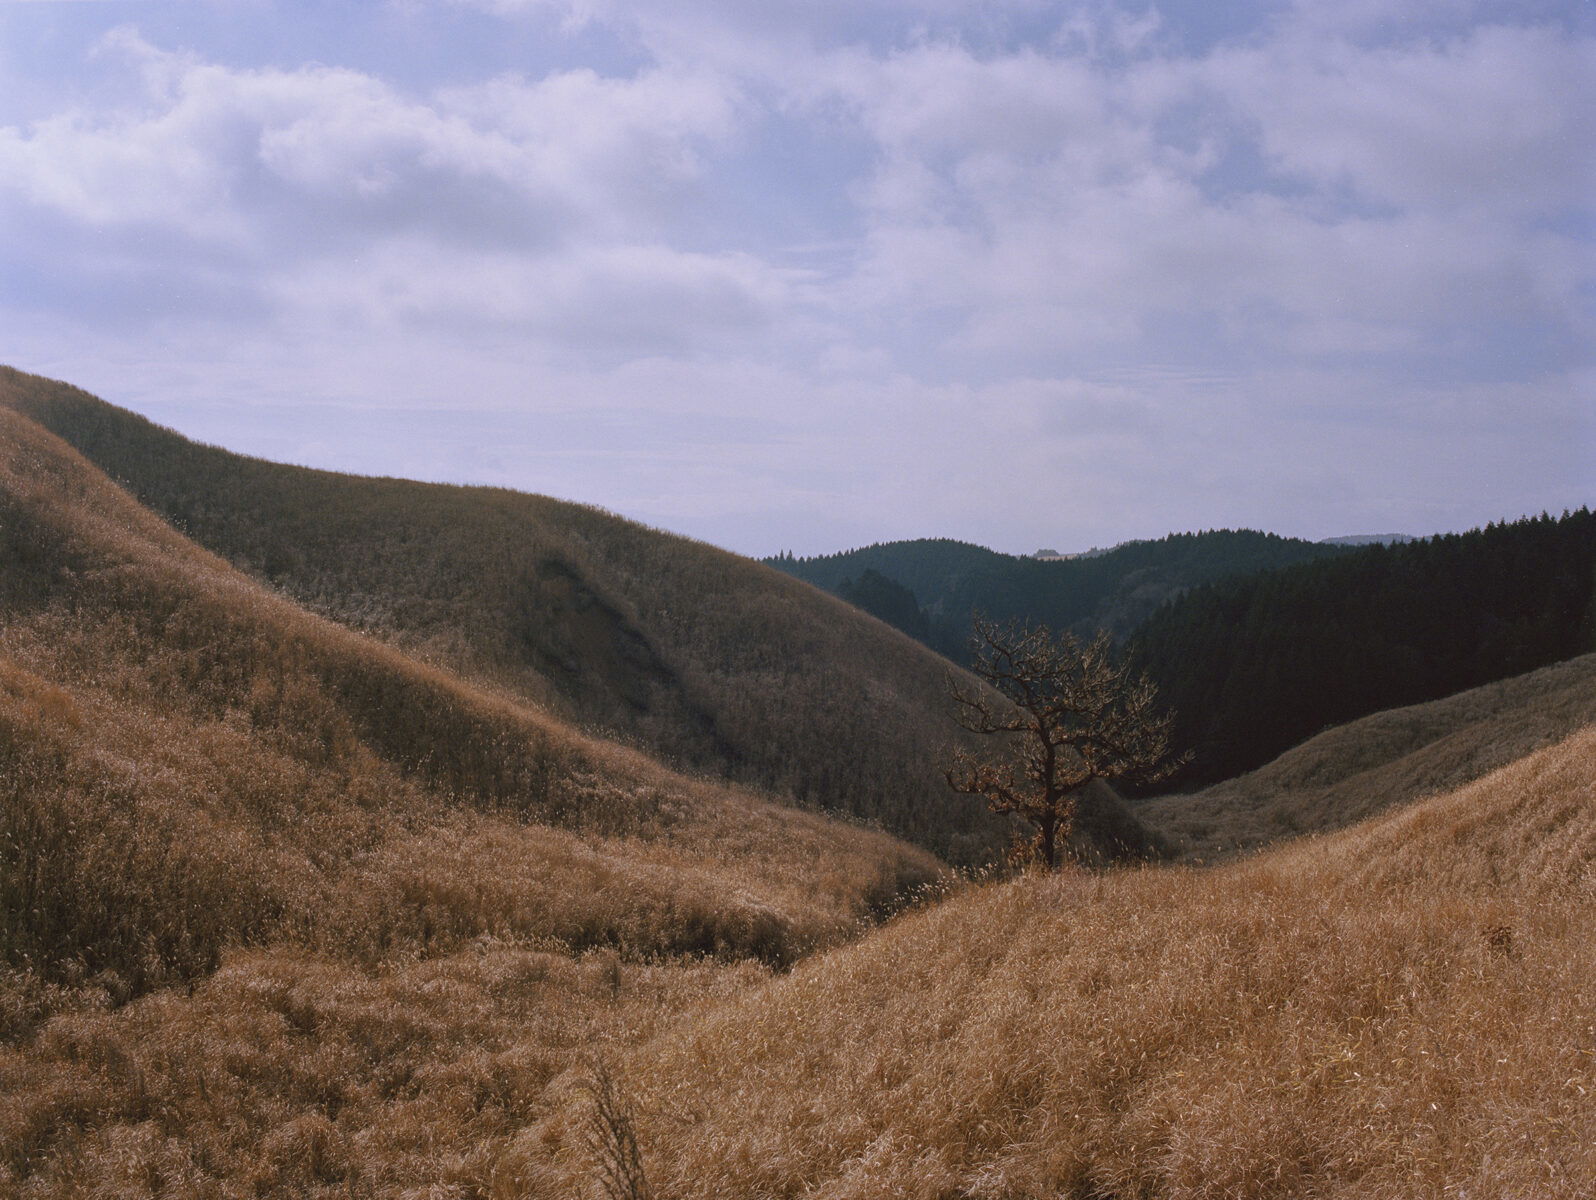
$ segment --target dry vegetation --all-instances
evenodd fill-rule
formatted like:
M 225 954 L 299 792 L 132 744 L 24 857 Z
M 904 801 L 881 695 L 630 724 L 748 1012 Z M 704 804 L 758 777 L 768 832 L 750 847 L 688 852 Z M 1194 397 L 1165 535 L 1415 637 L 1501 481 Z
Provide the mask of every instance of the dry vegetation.
M 0 400 L 59 435 L 146 505 L 198 543 L 308 609 L 460 674 L 693 770 L 741 781 L 809 808 L 851 813 L 953 860 L 976 863 L 1005 848 L 1009 826 L 946 790 L 937 769 L 947 741 L 945 660 L 895 630 L 785 574 L 698 542 L 644 527 L 591 507 L 494 488 L 467 488 L 337 474 L 265 462 L 194 443 L 64 384 L 0 368 Z
M 723 950 L 785 962 L 935 872 L 934 860 L 868 830 L 833 824 L 706 781 L 688 779 L 297 610 L 170 533 L 47 434 L 0 410 L 0 513 L 14 598 L 0 633 L 0 756 L 6 762 L 5 851 L 18 865 L 5 880 L 12 957 L 74 959 L 136 975 L 130 988 L 206 969 L 224 941 L 288 929 L 299 939 L 365 940 L 367 956 L 415 942 L 428 951 L 483 932 L 558 936 L 575 944 L 614 943 L 642 953 Z
M 634 1039 L 673 1012 L 759 980 L 818 948 L 837 943 L 939 870 L 936 860 L 881 833 L 787 808 L 743 790 L 673 772 L 639 753 L 585 736 L 512 696 L 486 690 L 297 608 L 174 533 L 55 437 L 0 408 L 0 1040 L 0 1195 L 390 1194 L 470 1175 L 498 1138 L 531 1115 L 543 1082 L 605 1039 Z
M 1596 954 L 1588 934 L 1596 915 L 1596 729 L 1589 729 L 1462 789 L 1360 827 L 1217 869 L 1159 868 L 1102 875 L 1074 873 L 977 888 L 825 957 L 639 1048 L 625 1061 L 647 1170 L 659 1197 L 1038 1197 L 1589 1197 L 1596 1188 Z M 494 1196 L 565 1196 L 587 1169 L 582 1106 L 573 1102 L 524 1133 L 496 1173 Z
M 56 1017 L 33 1042 L 0 1051 L 0 1194 L 22 1197 L 410 1196 L 453 1197 L 483 1194 L 511 1136 L 548 1109 L 544 1091 L 550 1080 L 599 1049 L 614 1053 L 675 1019 L 760 985 L 768 972 L 752 964 L 638 964 L 601 951 L 577 958 L 486 939 L 459 954 L 368 971 L 322 956 L 287 950 L 232 952 L 217 972 L 193 990 L 160 992 L 112 1013 L 90 1009 Z
M 973 882 L 876 928 L 868 923 L 937 871 L 936 860 L 877 831 L 824 820 L 580 732 L 564 719 L 589 701 L 485 651 L 487 592 L 461 601 L 466 642 L 450 647 L 442 591 L 394 594 L 433 615 L 383 624 L 381 640 L 314 615 L 179 534 L 50 433 L 0 403 L 0 1195 L 23 1197 L 606 1197 L 642 1169 L 654 1198 L 1108 1198 L 1515 1197 L 1586 1200 L 1596 1189 L 1596 657 L 1327 733 L 1231 788 L 1146 806 L 1201 854 L 1322 829 L 1235 862 Z M 714 706 L 705 737 L 792 755 L 796 795 L 867 752 L 860 704 L 914 711 L 921 684 L 870 681 L 874 626 L 834 622 L 795 583 L 761 591 L 732 557 L 688 546 L 692 567 L 645 605 L 648 582 L 684 544 L 566 505 L 561 535 L 589 557 L 524 609 L 552 612 L 566 655 L 609 663 L 602 693 L 643 663 L 643 709 L 680 733 Z M 889 810 L 911 792 L 889 715 L 884 767 L 856 785 Z M 809 720 L 828 680 L 853 698 L 811 730 Z M 500 493 L 433 489 L 469 515 Z M 696 623 L 683 579 L 725 610 Z M 336 508 L 397 480 L 318 494 Z M 815 746 L 849 731 L 830 765 Z M 497 498 L 522 522 L 533 498 Z M 649 647 L 615 635 L 617 614 Z M 371 605 L 387 577 L 370 566 Z
M 1303 834 L 1340 828 L 1398 805 L 1460 787 L 1596 721 L 1596 655 L 1588 655 L 1432 702 L 1387 711 L 1323 732 L 1258 770 L 1192 794 L 1167 796 L 1135 806 L 1144 822 L 1183 846 L 1187 858 L 1206 860 Z

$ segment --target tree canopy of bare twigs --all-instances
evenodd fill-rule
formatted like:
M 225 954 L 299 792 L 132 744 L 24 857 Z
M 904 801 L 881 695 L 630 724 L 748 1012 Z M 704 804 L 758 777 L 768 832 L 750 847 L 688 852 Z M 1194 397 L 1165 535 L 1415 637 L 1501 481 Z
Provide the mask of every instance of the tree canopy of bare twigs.
M 1186 760 L 1170 753 L 1171 714 L 1158 711 L 1156 690 L 1150 679 L 1118 660 L 1106 632 L 1085 643 L 1067 631 L 1056 635 L 1042 625 L 992 623 L 978 616 L 973 627 L 971 671 L 990 687 L 973 689 L 954 680 L 951 686 L 958 721 L 968 731 L 992 737 L 1003 749 L 989 757 L 960 751 L 944 774 L 956 792 L 984 797 L 993 812 L 1018 816 L 1036 830 L 1029 849 L 1050 871 L 1057 865 L 1059 849 L 1073 825 L 1080 792 L 1095 780 L 1155 781 L 1168 775 Z
M 590 1077 L 584 1085 L 591 1098 L 593 1106 L 588 1141 L 597 1166 L 597 1184 L 604 1200 L 653 1200 L 653 1193 L 645 1176 L 639 1145 L 630 1111 L 611 1073 L 601 1058 L 592 1061 Z

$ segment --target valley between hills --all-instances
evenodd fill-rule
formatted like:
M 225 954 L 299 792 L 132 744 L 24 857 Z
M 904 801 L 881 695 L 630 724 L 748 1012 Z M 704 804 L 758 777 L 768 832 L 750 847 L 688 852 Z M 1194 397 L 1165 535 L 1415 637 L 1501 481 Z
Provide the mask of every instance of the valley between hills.
M 917 638 L 790 573 L 578 504 L 514 492 L 348 476 L 267 462 L 200 445 L 65 384 L 0 367 L 0 1195 L 22 1197 L 484 1197 L 1195 1200 L 1199 1197 L 1591 1197 L 1596 1173 L 1596 522 L 1584 510 L 1406 546 L 1307 551 L 1261 535 L 1171 539 L 1068 597 L 1052 581 L 1113 569 L 1112 557 L 1018 568 L 1051 620 L 1108 623 L 1173 699 L 1201 769 L 1164 794 L 1085 797 L 1070 866 L 1052 873 L 995 868 L 1015 831 L 941 776 L 961 736 L 948 711 L 954 662 Z M 990 562 L 971 575 L 891 579 L 947 619 L 1015 593 Z

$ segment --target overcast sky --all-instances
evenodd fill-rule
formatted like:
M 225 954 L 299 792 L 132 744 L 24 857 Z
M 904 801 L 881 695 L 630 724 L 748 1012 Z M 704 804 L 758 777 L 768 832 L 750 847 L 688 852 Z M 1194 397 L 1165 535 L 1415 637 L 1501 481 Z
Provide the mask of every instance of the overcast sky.
M 277 459 L 353 471 L 515 487 L 585 501 L 749 554 L 814 553 L 918 535 L 959 537 L 1009 551 L 1074 550 L 1178 530 L 1245 526 L 1301 536 L 1449 530 L 1596 501 L 1596 9 L 1585 0 L 1270 0 L 1060 3 L 1032 0 L 402 0 L 298 4 L 264 0 L 0 0 L 0 361 L 66 380 L 203 440 Z

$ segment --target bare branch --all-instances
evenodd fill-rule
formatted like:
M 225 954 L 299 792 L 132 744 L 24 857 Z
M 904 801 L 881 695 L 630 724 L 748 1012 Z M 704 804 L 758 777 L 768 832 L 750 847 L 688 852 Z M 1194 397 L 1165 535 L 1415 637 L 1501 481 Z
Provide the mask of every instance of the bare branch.
M 1117 661 L 1106 632 L 1084 644 L 1068 632 L 1055 636 L 1044 625 L 996 624 L 976 615 L 972 639 L 972 672 L 992 689 L 974 693 L 949 676 L 955 718 L 964 729 L 982 736 L 1008 735 L 1010 762 L 1004 765 L 959 754 L 945 773 L 950 787 L 963 794 L 983 796 L 993 812 L 1016 814 L 1036 827 L 1041 856 L 1050 868 L 1055 864 L 1058 839 L 1066 837 L 1073 821 L 1079 792 L 1096 779 L 1157 780 L 1188 760 L 1168 754 L 1172 718 L 1156 710 L 1156 691 L 1150 680 Z

